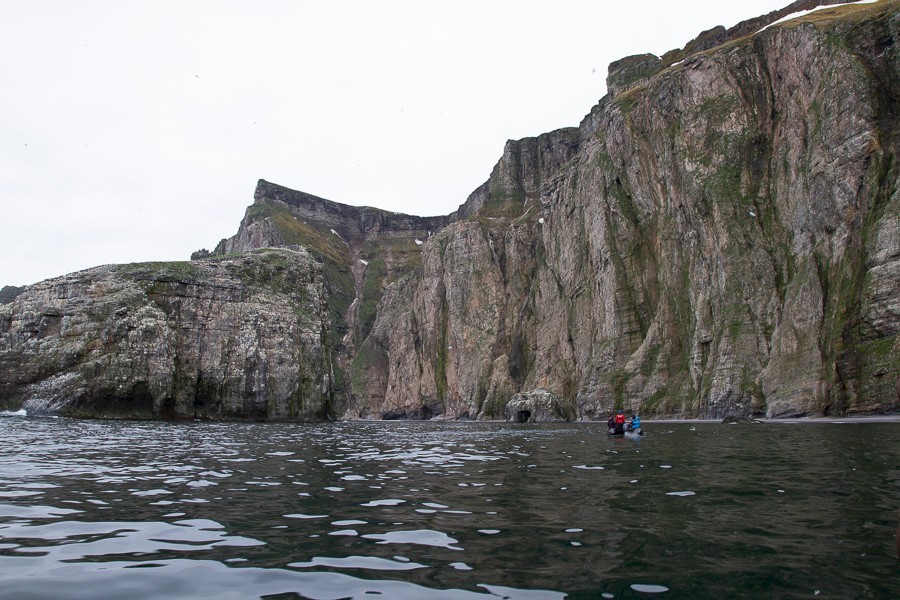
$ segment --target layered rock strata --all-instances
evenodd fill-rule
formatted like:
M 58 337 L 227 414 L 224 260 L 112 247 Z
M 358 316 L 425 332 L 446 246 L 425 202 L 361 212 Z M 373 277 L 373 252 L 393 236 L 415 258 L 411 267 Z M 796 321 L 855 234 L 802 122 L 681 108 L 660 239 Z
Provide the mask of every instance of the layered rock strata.
M 26 287 L 12 302 L 0 306 L 0 408 L 25 409 L 30 414 L 50 413 L 74 416 L 129 418 L 188 418 L 272 420 L 310 420 L 325 418 L 331 409 L 331 358 L 327 338 L 327 313 L 320 265 L 304 252 L 270 249 L 228 258 L 178 263 L 152 263 L 98 267 Z
M 546 387 L 582 418 L 603 418 L 614 407 L 658 415 L 718 418 L 728 415 L 837 415 L 895 409 L 900 347 L 897 143 L 898 69 L 898 2 L 826 9 L 688 57 L 684 62 L 632 82 L 600 102 L 577 128 L 508 144 L 478 210 L 433 236 L 423 248 L 421 271 L 386 290 L 370 335 L 353 359 L 349 415 L 502 417 L 512 394 Z

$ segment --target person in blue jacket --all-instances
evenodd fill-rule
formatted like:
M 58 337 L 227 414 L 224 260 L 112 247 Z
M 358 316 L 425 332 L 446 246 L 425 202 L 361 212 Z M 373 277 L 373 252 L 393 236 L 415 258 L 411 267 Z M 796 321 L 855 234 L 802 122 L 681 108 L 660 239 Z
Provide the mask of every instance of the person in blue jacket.
M 634 414 L 629 424 L 628 430 L 633 431 L 637 431 L 641 429 L 641 424 L 639 415 Z

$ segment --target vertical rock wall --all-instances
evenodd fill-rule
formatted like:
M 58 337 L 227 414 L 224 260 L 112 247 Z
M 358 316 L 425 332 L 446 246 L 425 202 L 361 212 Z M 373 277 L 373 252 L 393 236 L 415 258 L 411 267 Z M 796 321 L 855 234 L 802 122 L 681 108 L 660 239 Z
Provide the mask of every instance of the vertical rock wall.
M 370 338 L 353 363 L 357 415 L 497 416 L 512 393 L 543 387 L 576 406 L 581 417 L 600 418 L 615 406 L 658 415 L 718 418 L 732 414 L 818 415 L 889 409 L 897 404 L 893 387 L 898 375 L 898 270 L 896 132 L 898 3 L 832 8 L 804 21 L 782 24 L 689 58 L 603 99 L 578 128 L 509 144 L 488 183 L 469 199 L 477 209 L 432 238 L 424 249 L 421 273 L 387 291 Z

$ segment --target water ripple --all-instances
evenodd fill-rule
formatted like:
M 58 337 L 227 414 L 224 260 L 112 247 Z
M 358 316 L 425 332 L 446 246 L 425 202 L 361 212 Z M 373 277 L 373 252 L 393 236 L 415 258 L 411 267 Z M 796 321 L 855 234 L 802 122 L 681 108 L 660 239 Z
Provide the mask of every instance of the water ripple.
M 398 530 L 379 534 L 367 534 L 361 537 L 368 539 L 378 540 L 378 544 L 409 544 L 434 547 L 440 547 L 453 550 L 464 550 L 458 546 L 453 546 L 459 541 L 439 531 L 425 530 Z
M 294 593 L 309 598 L 344 598 L 378 594 L 392 598 L 477 598 L 634 597 L 635 593 L 721 598 L 740 588 L 748 598 L 807 598 L 818 590 L 824 597 L 866 597 L 870 590 L 900 598 L 898 584 L 882 577 L 897 565 L 889 543 L 896 529 L 896 490 L 900 484 L 900 431 L 896 424 L 731 427 L 717 424 L 647 424 L 648 434 L 640 445 L 606 436 L 603 424 L 395 423 L 343 423 L 324 425 L 87 422 L 14 417 L 0 422 L 0 599 L 27 595 L 60 598 L 140 596 L 150 598 L 241 598 Z
M 407 561 L 403 562 L 389 559 L 367 556 L 350 556 L 341 558 L 323 557 L 315 557 L 308 562 L 290 563 L 289 567 L 299 568 L 320 567 L 330 567 L 348 569 L 365 569 L 385 571 L 405 571 L 426 568 L 423 564 Z

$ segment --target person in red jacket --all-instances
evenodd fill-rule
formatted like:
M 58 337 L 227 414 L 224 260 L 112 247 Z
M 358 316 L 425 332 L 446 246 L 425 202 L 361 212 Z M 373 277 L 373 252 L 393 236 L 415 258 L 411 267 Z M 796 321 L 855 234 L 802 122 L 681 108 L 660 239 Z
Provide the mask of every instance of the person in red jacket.
M 620 408 L 617 413 L 615 417 L 615 428 L 617 433 L 623 432 L 625 424 L 625 417 L 623 412 Z

